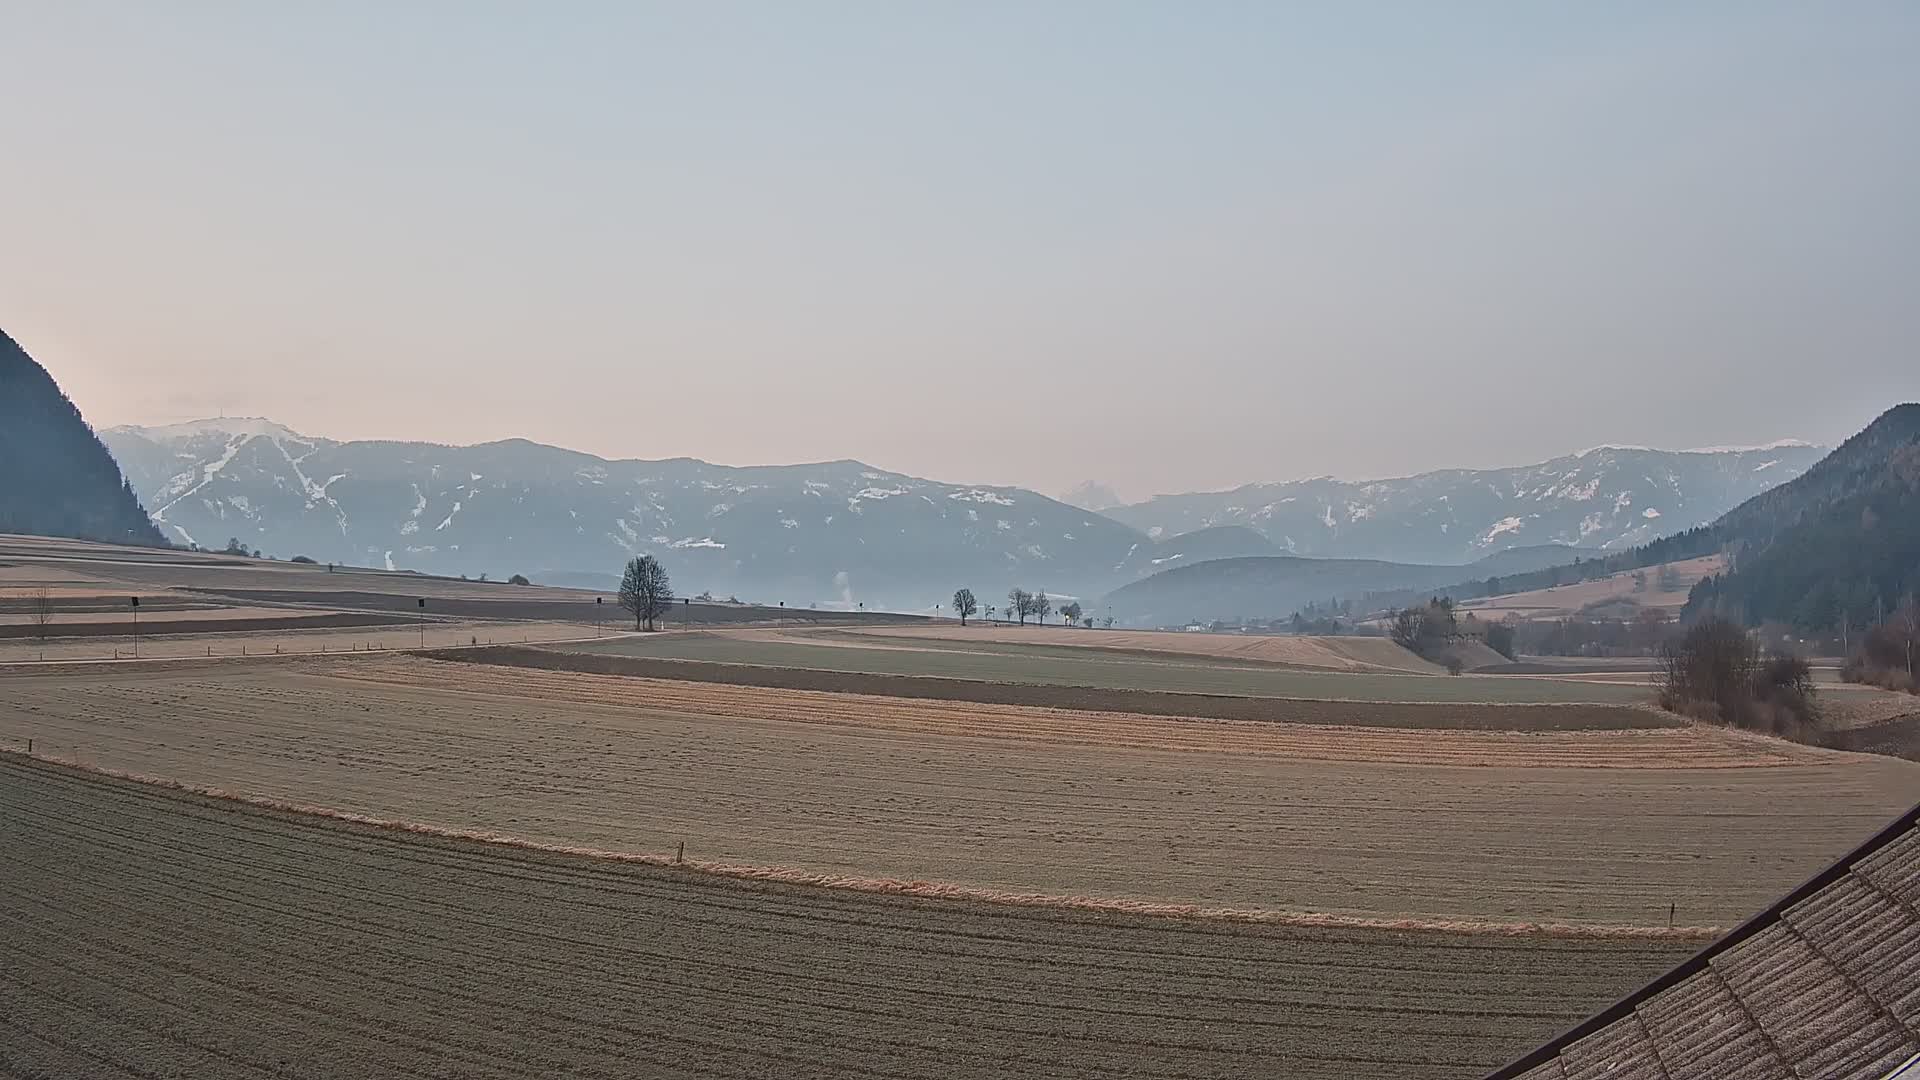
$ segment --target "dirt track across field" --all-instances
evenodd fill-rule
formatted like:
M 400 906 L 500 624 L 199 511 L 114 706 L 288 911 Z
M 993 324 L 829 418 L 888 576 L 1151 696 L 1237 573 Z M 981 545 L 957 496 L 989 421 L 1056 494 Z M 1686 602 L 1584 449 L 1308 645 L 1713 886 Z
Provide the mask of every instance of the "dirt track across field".
M 186 612 L 166 612 L 154 618 L 143 618 L 138 626 L 142 638 L 181 635 L 286 633 L 313 630 L 397 625 L 406 621 L 400 616 L 355 612 L 326 612 L 294 613 L 283 611 L 273 614 L 205 610 Z M 133 629 L 130 617 L 124 616 L 107 621 L 82 621 L 70 618 L 53 624 L 45 629 L 53 641 L 70 638 L 131 637 Z M 29 623 L 13 621 L 0 624 L 0 639 L 38 641 L 42 628 Z
M 989 891 L 1395 918 L 1664 925 L 1672 902 L 1682 925 L 1732 925 L 1912 803 L 1920 772 L 1913 763 L 1802 748 L 1714 729 L 1536 733 L 1414 730 L 1174 719 L 629 679 L 377 656 L 147 665 L 0 675 L 0 740 L 47 755 L 298 803 L 609 851 L 668 853 L 683 841 L 693 860 L 796 869 L 824 877 L 952 882 Z
M 144 618 L 138 643 L 131 635 L 53 638 L 44 642 L 34 639 L 0 638 L 0 665 L 35 664 L 41 661 L 104 661 L 136 657 L 147 660 L 219 657 L 395 651 L 418 648 L 464 647 L 496 641 L 532 643 L 569 641 L 591 632 L 573 624 L 493 623 L 429 620 L 423 625 L 377 614 L 372 625 L 331 626 L 305 619 L 280 627 L 237 632 L 217 622 L 191 624 L 193 628 L 149 636 Z
M 728 881 L 697 873 L 454 841 L 254 808 L 0 755 L 0 1075 L 49 1077 L 176 1076 L 199 1080 L 579 1077 L 996 1078 L 1019 1076 L 1144 1078 L 1474 1076 L 1679 960 L 1688 944 L 1262 927 L 884 897 L 813 888 Z

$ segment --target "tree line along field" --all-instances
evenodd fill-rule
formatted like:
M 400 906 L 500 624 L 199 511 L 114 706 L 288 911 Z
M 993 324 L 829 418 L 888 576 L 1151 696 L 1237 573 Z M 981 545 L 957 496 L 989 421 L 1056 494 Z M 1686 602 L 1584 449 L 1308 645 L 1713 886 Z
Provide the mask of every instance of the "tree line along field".
M 189 1076 L 198 1078 L 645 1077 L 1227 1077 L 1476 1076 L 1676 961 L 1692 946 L 1683 942 L 1263 926 L 895 897 L 723 878 L 679 869 L 488 845 L 252 807 L 0 754 L 0 1049 L 0 1074 L 23 1077 Z
M 173 664 L 0 675 L 0 743 L 35 741 L 38 754 L 338 810 L 603 850 L 662 854 L 684 842 L 691 861 L 792 870 L 791 877 L 857 885 L 901 879 L 955 884 L 974 894 L 1075 896 L 1280 912 L 1315 911 L 1386 920 L 1665 925 L 1671 903 L 1681 925 L 1731 925 L 1908 804 L 1920 766 L 1696 727 L 1580 732 L 1426 730 L 1201 720 L 633 679 L 377 656 Z
M 1633 703 L 1651 700 L 1647 686 L 1536 677 L 1402 674 L 1379 670 L 1334 671 L 1294 668 L 1275 663 L 1245 663 L 1199 655 L 1147 654 L 1093 647 L 1054 647 L 1045 641 L 1055 635 L 1035 629 L 1035 643 L 973 642 L 933 637 L 898 639 L 868 635 L 765 632 L 678 634 L 576 641 L 565 648 L 574 652 L 884 675 L 908 675 L 996 682 L 1250 696 L 1394 702 Z

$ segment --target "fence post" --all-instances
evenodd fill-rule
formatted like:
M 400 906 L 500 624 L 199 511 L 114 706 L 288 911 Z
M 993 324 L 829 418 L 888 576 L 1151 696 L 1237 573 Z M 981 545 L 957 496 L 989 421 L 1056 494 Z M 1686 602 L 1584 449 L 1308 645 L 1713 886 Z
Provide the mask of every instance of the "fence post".
M 685 846 L 684 841 L 680 841 L 678 847 L 675 860 L 675 865 L 682 864 L 684 857 L 684 852 Z
M 32 738 L 28 738 L 27 743 L 27 753 L 30 758 L 33 754 L 34 741 Z

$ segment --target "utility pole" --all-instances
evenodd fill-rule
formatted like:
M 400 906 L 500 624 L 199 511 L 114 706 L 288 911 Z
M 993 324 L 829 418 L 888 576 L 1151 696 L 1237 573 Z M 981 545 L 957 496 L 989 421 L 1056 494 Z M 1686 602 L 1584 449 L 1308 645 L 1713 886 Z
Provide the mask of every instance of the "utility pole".
M 138 596 L 131 596 L 130 603 L 132 614 L 134 646 L 133 651 L 134 657 L 138 659 L 139 639 L 139 633 L 138 616 L 140 601 Z
M 595 616 L 596 638 L 601 636 L 601 620 L 604 601 L 603 597 L 596 596 L 595 601 Z
M 426 599 L 423 597 L 417 599 L 419 614 L 419 623 L 420 647 L 424 650 L 424 639 L 425 617 Z

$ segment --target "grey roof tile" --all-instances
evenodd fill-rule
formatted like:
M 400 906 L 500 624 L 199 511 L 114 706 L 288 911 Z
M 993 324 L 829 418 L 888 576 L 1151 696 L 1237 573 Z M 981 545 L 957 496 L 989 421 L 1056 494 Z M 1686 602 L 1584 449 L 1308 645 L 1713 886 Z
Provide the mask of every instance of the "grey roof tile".
M 1492 1076 L 1505 1080 L 1883 1080 L 1920 1052 L 1920 806 L 1883 832 L 1688 962 L 1581 1026 Z

